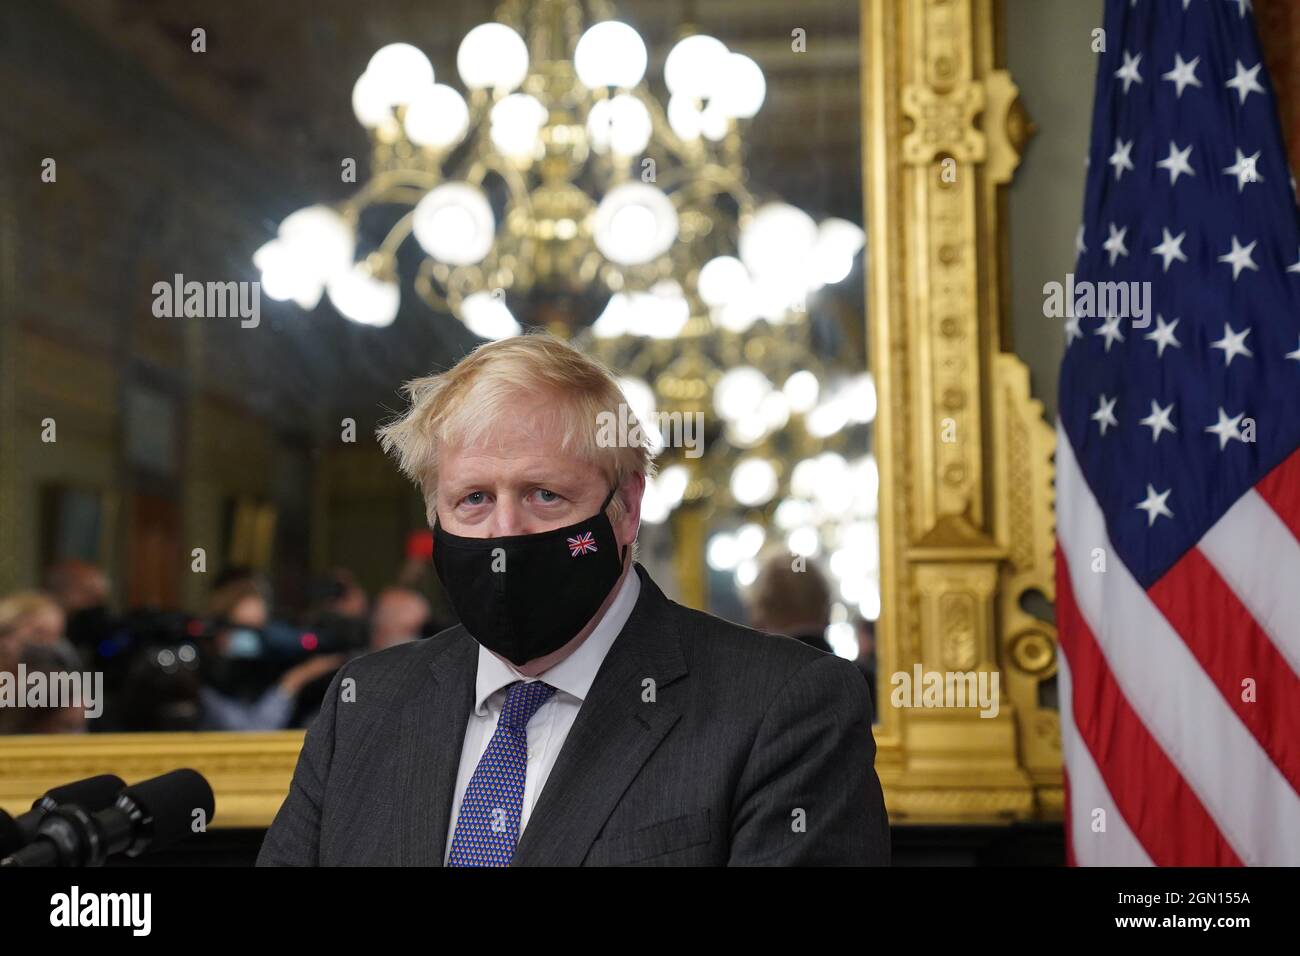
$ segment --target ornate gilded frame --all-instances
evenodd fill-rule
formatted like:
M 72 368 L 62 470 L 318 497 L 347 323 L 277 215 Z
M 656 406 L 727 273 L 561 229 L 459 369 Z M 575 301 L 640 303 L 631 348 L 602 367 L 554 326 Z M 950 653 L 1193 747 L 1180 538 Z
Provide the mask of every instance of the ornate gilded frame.
M 1037 592 L 1050 602 L 1053 593 L 1052 431 L 1029 392 L 1027 371 L 1007 343 L 1004 196 L 1030 128 L 1011 78 L 997 63 L 1002 10 L 995 0 L 862 0 L 862 83 L 871 359 L 881 401 L 875 434 L 881 486 L 880 515 L 883 610 L 877 629 L 881 699 L 877 765 L 894 822 L 990 822 L 1060 818 L 1062 793 L 1058 719 L 1044 695 L 1055 673 L 1055 633 L 1052 625 L 1024 609 L 1025 596 Z M 16 813 L 51 785 L 109 770 L 131 781 L 187 765 L 206 773 L 219 795 L 215 826 L 265 826 L 285 795 L 303 735 L 289 733 L 96 735 L 65 738 L 0 738 L 0 807 Z M 998 715 L 985 719 L 973 708 L 910 709 L 888 706 L 892 673 L 922 671 L 997 671 L 1002 690 Z

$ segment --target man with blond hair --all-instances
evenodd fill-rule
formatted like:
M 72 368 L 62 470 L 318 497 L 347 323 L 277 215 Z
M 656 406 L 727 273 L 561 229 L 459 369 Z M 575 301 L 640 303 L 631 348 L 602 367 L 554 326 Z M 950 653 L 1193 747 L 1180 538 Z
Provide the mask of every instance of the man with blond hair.
M 434 534 L 434 564 L 462 623 L 425 641 L 400 645 L 353 660 L 338 674 L 308 735 L 289 792 L 258 857 L 261 865 L 714 865 L 868 864 L 888 862 L 889 835 L 874 757 L 868 691 L 853 665 L 794 640 L 757 633 L 671 602 L 632 558 L 651 455 L 642 442 L 603 442 L 599 422 L 626 412 L 626 400 L 608 369 L 552 336 L 536 333 L 481 346 L 449 371 L 408 383 L 409 410 L 379 432 L 382 444 L 421 490 Z

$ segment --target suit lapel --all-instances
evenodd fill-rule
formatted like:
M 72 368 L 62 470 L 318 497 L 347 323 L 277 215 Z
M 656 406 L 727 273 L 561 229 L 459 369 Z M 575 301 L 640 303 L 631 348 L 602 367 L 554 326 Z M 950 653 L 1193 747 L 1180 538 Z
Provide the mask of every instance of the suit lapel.
M 432 679 L 426 681 L 416 697 L 403 707 L 400 718 L 400 744 L 398 805 L 401 865 L 442 866 L 451 809 L 468 717 L 474 702 L 478 644 L 461 628 L 429 665 Z
M 636 774 L 680 717 L 679 709 L 660 695 L 665 686 L 687 673 L 670 615 L 671 604 L 639 565 L 635 566 L 643 589 L 624 629 L 610 649 L 575 720 L 517 846 L 511 865 L 579 865 Z M 654 680 L 655 702 L 646 701 L 646 680 Z

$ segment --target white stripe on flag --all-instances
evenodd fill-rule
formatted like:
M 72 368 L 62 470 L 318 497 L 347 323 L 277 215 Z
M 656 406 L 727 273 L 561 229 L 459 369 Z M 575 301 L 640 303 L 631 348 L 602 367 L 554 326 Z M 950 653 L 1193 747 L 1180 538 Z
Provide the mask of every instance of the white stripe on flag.
M 1057 536 L 1070 571 L 1079 612 L 1090 628 L 1118 686 L 1149 732 L 1201 801 L 1241 860 L 1249 865 L 1295 865 L 1300 862 L 1300 797 L 1229 707 L 1184 643 L 1115 553 L 1109 538 L 1103 515 L 1079 467 L 1067 435 L 1058 420 L 1057 467 Z M 1092 573 L 1093 549 L 1105 550 L 1106 572 Z
M 1115 804 L 1090 751 L 1078 732 L 1073 719 L 1071 678 L 1067 660 L 1063 653 L 1058 659 L 1057 681 L 1063 753 L 1067 765 L 1071 819 L 1067 820 L 1075 864 L 1081 866 L 1151 866 L 1152 862 Z M 1106 831 L 1100 834 L 1092 830 L 1093 816 L 1098 808 L 1104 811 Z
M 1252 489 L 1234 503 L 1199 542 L 1198 547 L 1245 606 L 1296 674 L 1300 676 L 1300 543 L 1263 498 Z

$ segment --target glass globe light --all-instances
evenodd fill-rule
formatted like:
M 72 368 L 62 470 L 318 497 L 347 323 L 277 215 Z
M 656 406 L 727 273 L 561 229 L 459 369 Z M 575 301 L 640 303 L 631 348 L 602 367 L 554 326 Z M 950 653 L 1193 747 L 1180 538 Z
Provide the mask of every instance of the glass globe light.
M 762 401 L 772 389 L 771 384 L 761 371 L 751 366 L 737 366 L 724 373 L 715 385 L 713 397 L 715 412 L 727 421 L 739 420 L 759 408 Z
M 490 134 L 493 144 L 505 155 L 525 159 L 535 156 L 540 148 L 540 131 L 547 119 L 547 111 L 540 101 L 528 94 L 513 93 L 498 102 L 493 106 L 490 116 L 491 125 Z
M 658 488 L 664 500 L 668 503 L 669 507 L 676 507 L 682 500 L 689 483 L 690 475 L 689 470 L 685 465 L 677 464 L 664 469 L 656 478 Z
M 743 525 L 736 532 L 736 542 L 742 558 L 749 558 L 756 557 L 762 548 L 766 538 L 765 532 L 762 526 L 756 523 L 751 522 Z
M 332 275 L 345 272 L 352 267 L 355 251 L 355 236 L 352 228 L 344 217 L 328 206 L 318 204 L 298 210 L 286 217 L 278 228 L 278 237 L 293 250 L 296 256 L 322 283 Z
M 648 440 L 649 447 L 656 453 L 664 448 L 662 435 L 656 426 L 656 399 L 652 387 L 641 379 L 633 377 L 621 377 L 617 381 L 629 408 Z
M 254 265 L 260 270 L 260 288 L 270 298 L 276 301 L 294 300 L 300 307 L 309 310 L 314 309 L 319 302 L 324 289 L 324 284 L 312 263 L 303 259 L 302 250 L 295 250 L 282 240 L 277 238 L 266 243 L 255 252 L 253 258 Z
M 478 188 L 463 182 L 453 182 L 437 186 L 421 199 L 414 211 L 413 232 L 422 249 L 436 260 L 452 265 L 471 265 L 481 261 L 489 252 L 495 237 L 495 220 L 486 196 Z
M 808 259 L 814 248 L 818 234 L 816 223 L 807 213 L 787 203 L 768 203 L 758 209 L 741 231 L 739 243 L 740 258 L 753 274 L 760 278 L 773 277 L 783 279 L 802 277 Z
M 706 553 L 706 559 L 709 566 L 715 570 L 731 570 L 735 568 L 741 557 L 735 536 L 727 532 L 719 532 L 711 536 L 708 543 Z
M 815 494 L 819 477 L 819 469 L 817 460 L 810 458 L 799 461 L 794 467 L 791 473 L 790 487 L 792 492 L 802 498 L 810 498 Z
M 647 477 L 644 494 L 642 498 L 640 515 L 642 522 L 652 524 L 661 524 L 669 517 L 672 507 L 665 500 L 654 477 Z
M 785 499 L 779 503 L 774 513 L 773 520 L 778 528 L 788 532 L 811 521 L 812 517 L 812 510 L 807 502 L 796 499 Z
M 738 119 L 748 119 L 756 115 L 764 102 L 766 90 L 765 79 L 761 69 L 754 60 L 742 54 L 732 52 L 728 54 L 722 80 L 714 98 L 725 115 Z
M 626 294 L 620 292 L 612 294 L 601 314 L 592 325 L 592 332 L 597 338 L 608 339 L 617 338 L 630 332 L 632 306 Z
M 815 279 L 822 284 L 831 284 L 841 281 L 851 272 L 854 259 L 865 245 L 865 234 L 861 228 L 846 220 L 833 217 L 822 222 L 818 227 L 818 234 L 813 253 L 813 270 Z
M 610 190 L 600 202 L 594 217 L 594 240 L 599 251 L 609 260 L 620 265 L 638 265 L 651 262 L 670 248 L 678 233 L 678 218 L 672 203 L 662 191 L 645 183 L 632 182 L 621 184 Z
M 733 498 L 744 507 L 756 507 L 766 503 L 776 494 L 778 483 L 776 471 L 771 462 L 760 458 L 749 458 L 738 463 L 731 475 L 730 487 Z
M 444 84 L 432 84 L 419 90 L 406 109 L 404 122 L 407 137 L 417 145 L 440 149 L 453 147 L 462 140 L 468 128 L 469 116 L 468 107 L 462 96 L 453 88 Z
M 611 20 L 595 23 L 584 32 L 575 47 L 574 62 L 579 81 L 590 89 L 607 86 L 627 88 L 635 87 L 642 79 L 646 70 L 647 54 L 645 43 L 635 29 L 623 22 Z
M 820 388 L 820 384 L 815 374 L 807 370 L 801 370 L 792 374 L 783 385 L 783 391 L 790 404 L 791 411 L 802 414 L 812 409 L 816 404 Z
M 466 327 L 479 337 L 494 341 L 510 337 L 518 334 L 523 330 L 504 301 L 504 297 L 486 292 L 475 292 L 464 298 L 461 307 L 461 317 Z
M 633 156 L 640 154 L 648 143 L 652 133 L 652 122 L 649 112 L 641 101 L 629 94 L 619 94 L 611 99 L 598 101 L 589 112 L 587 127 L 593 148 L 600 154 L 612 149 L 618 155 Z
M 327 292 L 332 303 L 339 312 L 347 318 L 358 323 L 380 327 L 390 325 L 394 320 L 400 304 L 400 292 L 397 282 L 374 277 L 365 262 L 359 262 L 351 269 L 330 279 L 327 285 Z
M 409 103 L 419 90 L 434 83 L 434 68 L 425 54 L 413 45 L 405 43 L 393 43 L 380 48 L 371 58 L 365 72 L 374 84 L 374 95 L 382 98 L 389 106 Z
M 488 22 L 475 27 L 466 34 L 459 47 L 457 57 L 457 69 L 467 89 L 494 89 L 500 93 L 510 93 L 522 84 L 527 75 L 529 63 L 527 46 L 516 30 L 497 22 Z
M 670 127 L 679 138 L 685 141 L 695 140 L 701 135 L 704 123 L 703 112 L 693 99 L 682 96 L 672 95 L 669 99 L 666 112 Z
M 699 295 L 706 305 L 713 307 L 719 307 L 739 299 L 750 286 L 750 277 L 747 269 L 739 260 L 731 256 L 719 256 L 709 260 L 701 269 L 698 280 Z
M 711 36 L 698 34 L 683 38 L 671 49 L 664 63 L 664 79 L 670 93 L 693 99 L 706 99 L 714 93 L 719 78 L 726 68 L 729 52 L 722 42 Z
M 368 129 L 373 129 L 392 119 L 391 106 L 376 78 L 366 71 L 357 79 L 352 92 L 352 104 L 355 116 L 362 126 Z
M 751 586 L 756 581 L 759 570 L 759 566 L 757 560 L 752 558 L 741 560 L 737 566 L 735 572 L 735 579 L 738 585 L 743 588 Z
M 801 555 L 807 557 L 813 556 L 817 553 L 820 543 L 816 528 L 809 526 L 803 526 L 791 531 L 787 539 L 787 547 L 792 554 Z
M 729 118 L 723 110 L 719 107 L 716 99 L 709 102 L 700 114 L 701 126 L 701 132 L 703 136 L 712 142 L 719 142 L 725 138 L 729 125 Z

